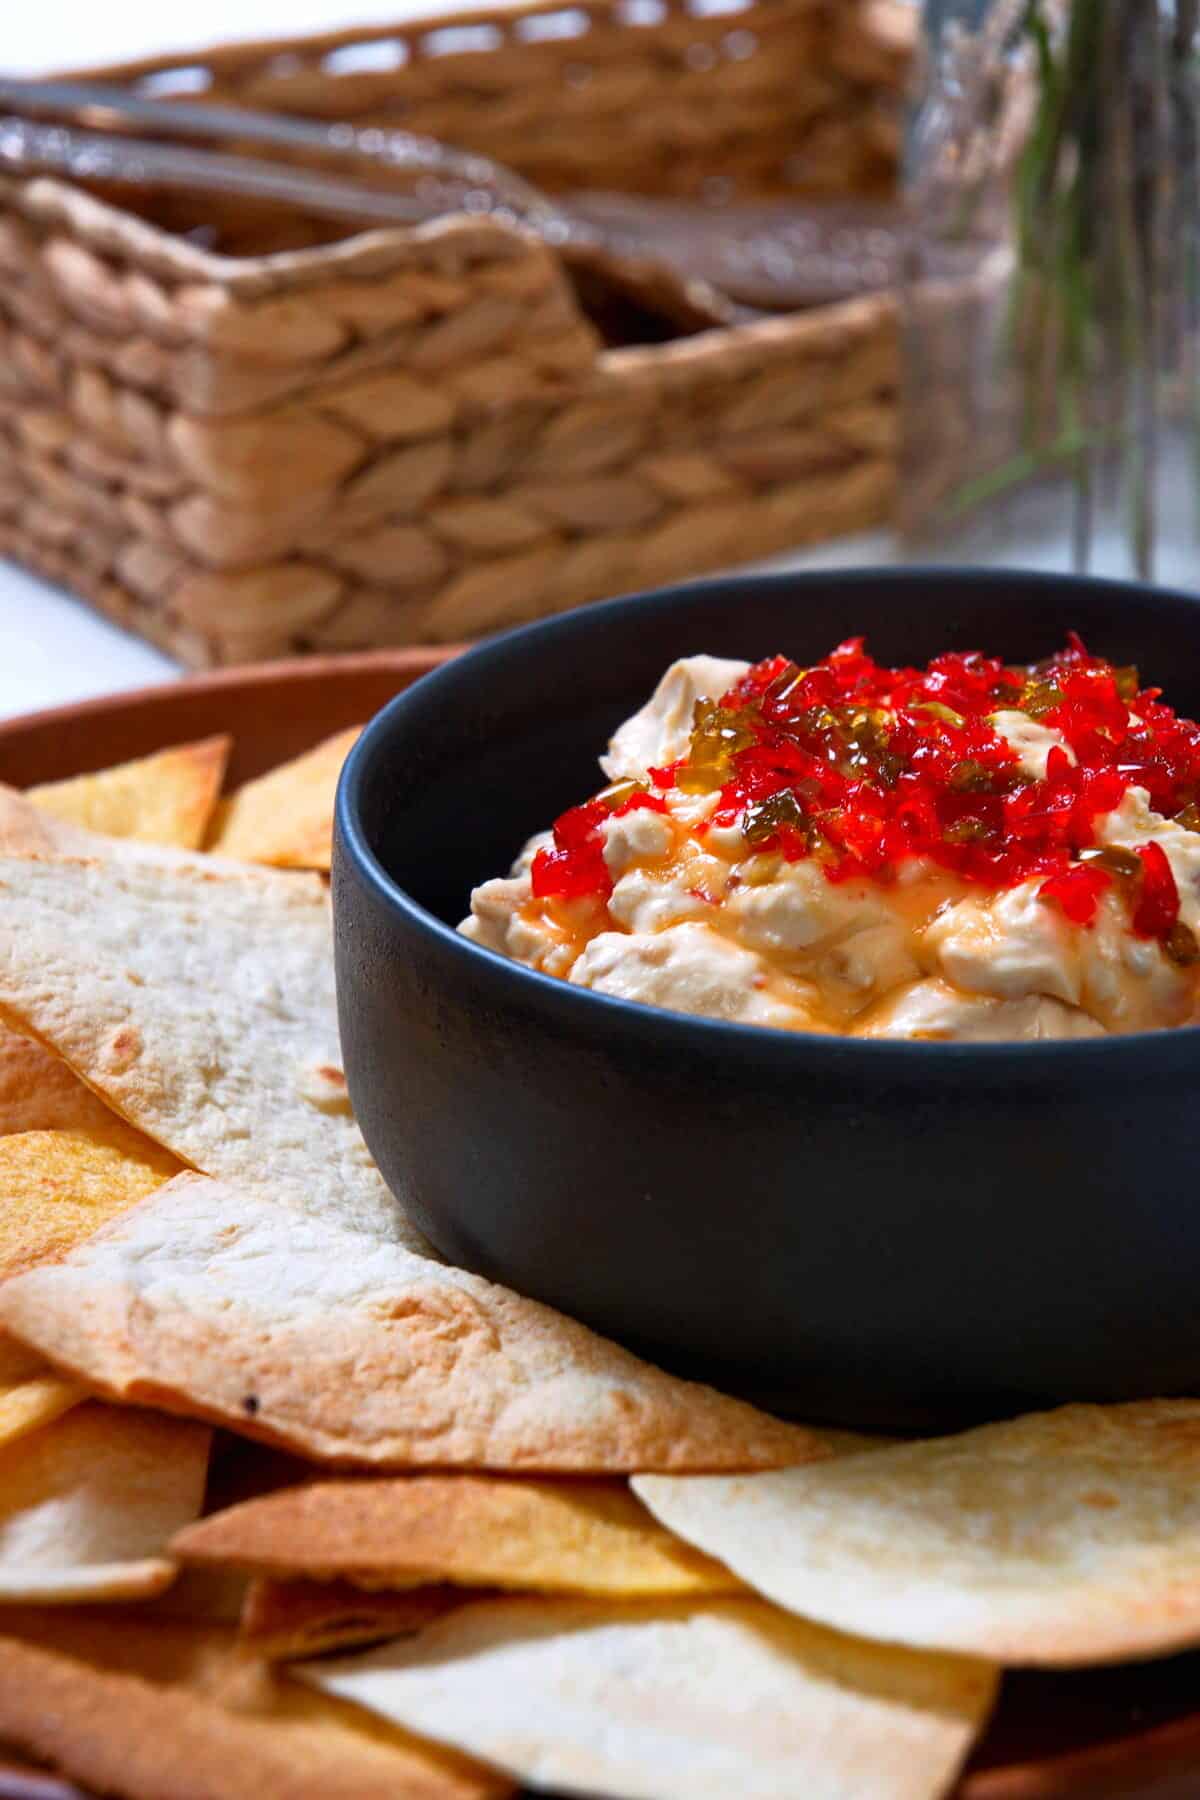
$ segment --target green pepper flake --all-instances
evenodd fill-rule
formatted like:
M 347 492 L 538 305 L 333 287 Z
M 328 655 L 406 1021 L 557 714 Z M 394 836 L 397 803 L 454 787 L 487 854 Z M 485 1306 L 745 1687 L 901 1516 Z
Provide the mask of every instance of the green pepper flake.
M 1200 945 L 1194 932 L 1181 921 L 1177 921 L 1169 933 L 1165 942 L 1166 953 L 1170 960 L 1178 966 L 1184 968 L 1195 967 L 1200 961 Z
M 809 821 L 794 791 L 785 789 L 747 808 L 743 819 L 742 834 L 749 844 L 767 843 L 781 828 L 795 831 L 807 838 Z
M 732 774 L 732 758 L 738 751 L 750 748 L 757 740 L 744 714 L 707 699 L 698 699 L 693 710 L 693 726 L 688 757 L 677 773 L 676 782 L 681 791 L 688 794 L 705 794 L 723 786 Z
M 630 778 L 616 782 L 596 795 L 596 801 L 610 810 L 615 810 L 636 795 L 649 793 L 649 785 L 644 781 Z
M 966 722 L 962 716 L 944 703 L 936 701 L 929 701 L 912 705 L 910 710 L 915 713 L 929 717 L 957 728 L 963 728 Z

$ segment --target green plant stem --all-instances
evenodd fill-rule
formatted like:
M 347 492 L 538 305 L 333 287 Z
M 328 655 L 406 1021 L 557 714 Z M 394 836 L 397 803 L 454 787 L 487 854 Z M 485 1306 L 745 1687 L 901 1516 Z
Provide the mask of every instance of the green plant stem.
M 1154 571 L 1163 465 L 1162 426 L 1166 371 L 1184 371 L 1196 421 L 1200 423 L 1200 145 L 1196 119 L 1199 0 L 1176 0 L 1172 18 L 1164 18 L 1165 0 L 1026 0 L 1015 35 L 1030 51 L 1038 101 L 1015 176 L 1016 268 L 1009 330 L 1011 351 L 1023 375 L 1021 451 L 969 492 L 975 494 L 1069 461 L 1073 500 L 1072 541 L 1077 566 L 1090 564 L 1099 493 L 1115 475 L 1126 493 L 1131 553 L 1140 576 Z

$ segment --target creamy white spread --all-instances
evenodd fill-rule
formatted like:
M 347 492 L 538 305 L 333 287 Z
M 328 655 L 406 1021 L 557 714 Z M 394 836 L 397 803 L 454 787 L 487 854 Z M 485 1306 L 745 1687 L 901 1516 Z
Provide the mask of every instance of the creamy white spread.
M 1162 848 L 1172 869 L 1180 899 L 1180 917 L 1193 931 L 1200 930 L 1200 833 L 1186 829 L 1152 811 L 1149 795 L 1144 788 L 1134 787 L 1126 793 L 1121 805 L 1100 822 L 1098 837 L 1104 845 L 1132 849 L 1152 841 Z
M 1061 733 L 1040 724 L 1019 711 L 1003 710 L 989 716 L 992 726 L 1017 754 L 1023 772 L 1038 781 L 1046 777 L 1049 756 L 1052 749 L 1059 748 L 1073 766 L 1077 759 Z
M 544 906 L 533 897 L 530 871 L 535 853 L 551 841 L 544 833 L 523 849 L 509 875 L 476 888 L 462 932 L 494 951 L 597 992 L 726 1021 L 872 1037 L 974 1042 L 1083 1038 L 1177 1025 L 1200 1018 L 1196 971 L 1173 964 L 1159 943 L 1135 937 L 1118 893 L 1104 895 L 1093 923 L 1080 927 L 1039 897 L 1039 880 L 991 893 L 915 858 L 889 886 L 866 880 L 829 881 L 817 861 L 748 855 L 740 827 L 706 828 L 716 797 L 671 789 L 662 792 L 666 811 L 635 810 L 605 821 L 603 856 L 614 885 L 602 919 L 578 930 L 569 907 Z M 610 780 L 638 779 L 687 755 L 696 701 L 717 699 L 749 669 L 747 664 L 697 655 L 669 668 L 651 699 L 616 732 L 600 765 Z M 1200 835 L 1154 813 L 1144 789 L 1134 789 L 1097 826 L 1098 843 L 1130 850 L 1155 840 L 1169 860 L 1179 890 L 1182 921 L 1200 931 Z M 1049 754 L 1056 746 L 1075 762 L 1063 738 L 1020 712 L 998 712 L 989 722 L 1014 749 L 1027 776 L 1044 780 Z
M 610 741 L 607 754 L 600 758 L 600 766 L 611 782 L 624 777 L 644 777 L 652 767 L 664 766 L 682 757 L 688 749 L 696 700 L 718 698 L 751 667 L 745 662 L 699 655 L 678 660 L 669 668 L 646 705 L 621 726 Z

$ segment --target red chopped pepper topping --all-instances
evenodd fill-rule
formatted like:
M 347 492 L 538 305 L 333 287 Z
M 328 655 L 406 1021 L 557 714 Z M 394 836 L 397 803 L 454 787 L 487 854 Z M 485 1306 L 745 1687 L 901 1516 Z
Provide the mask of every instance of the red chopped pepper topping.
M 531 869 L 532 894 L 541 899 L 574 900 L 594 895 L 606 899 L 612 890 L 612 879 L 603 855 L 604 841 L 598 828 L 610 815 L 609 808 L 600 801 L 594 800 L 561 814 L 554 827 L 554 849 L 541 849 L 535 857 Z
M 665 800 L 659 795 L 638 791 L 617 805 L 613 810 L 612 816 L 621 817 L 638 810 L 647 810 L 665 814 L 668 810 Z
M 1102 869 L 1080 863 L 1047 880 L 1039 890 L 1039 897 L 1058 906 L 1070 921 L 1081 926 L 1088 926 L 1094 921 L 1102 895 L 1112 886 L 1112 877 Z
M 577 900 L 588 896 L 606 900 L 613 889 L 612 879 L 604 858 L 604 839 L 599 828 L 610 818 L 620 818 L 640 809 L 665 814 L 668 810 L 664 797 L 650 792 L 638 781 L 621 782 L 590 801 L 561 815 L 554 825 L 554 848 L 539 850 L 531 867 L 532 894 L 541 899 Z
M 1077 925 L 1089 925 L 1115 876 L 1096 861 L 1096 821 L 1117 808 L 1131 787 L 1146 788 L 1154 810 L 1187 825 L 1200 819 L 1200 724 L 1179 717 L 1130 669 L 1093 656 L 1073 633 L 1065 649 L 1041 664 L 1020 668 L 975 651 L 945 653 L 922 668 L 886 668 L 872 660 L 862 639 L 847 640 L 814 667 L 802 668 L 781 654 L 757 663 L 719 699 L 698 702 L 689 752 L 675 764 L 649 771 L 654 792 L 617 790 L 563 816 L 555 829 L 555 850 L 542 852 L 534 865 L 534 893 L 607 898 L 611 888 L 598 828 L 604 817 L 641 805 L 664 811 L 663 793 L 716 794 L 712 825 L 741 827 L 747 855 L 771 854 L 790 862 L 816 857 L 833 883 L 860 877 L 887 883 L 908 858 L 924 859 L 969 883 L 997 890 L 1041 877 L 1040 896 Z M 1140 847 L 1141 875 L 1116 883 L 1133 908 L 1133 930 L 1164 943 L 1179 937 L 1179 894 L 1161 845 Z M 998 711 L 1018 711 L 1059 736 L 1041 780 L 1031 777 L 991 720 Z
M 1139 897 L 1133 919 L 1133 931 L 1142 938 L 1165 940 L 1170 936 L 1179 918 L 1180 900 L 1172 869 L 1160 844 L 1152 842 L 1138 848 L 1137 853 L 1142 863 L 1143 873 Z

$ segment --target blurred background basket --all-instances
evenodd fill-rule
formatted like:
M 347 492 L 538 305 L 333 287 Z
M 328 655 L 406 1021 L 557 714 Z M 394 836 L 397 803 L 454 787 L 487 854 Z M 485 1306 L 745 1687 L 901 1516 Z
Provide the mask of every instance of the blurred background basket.
M 0 549 L 83 594 L 104 612 L 195 667 L 314 650 L 460 640 L 610 594 L 758 557 L 879 522 L 891 509 L 895 466 L 897 350 L 893 300 L 881 293 L 658 343 L 607 343 L 559 255 L 519 230 L 462 215 L 414 227 L 336 234 L 298 209 L 282 219 L 226 194 L 188 212 L 177 194 L 116 202 L 99 183 L 0 177 Z M 898 116 L 914 31 L 905 0 L 596 0 L 585 6 L 534 6 L 125 65 L 102 73 L 144 91 L 425 134 L 500 159 L 551 193 L 616 190 L 698 199 L 889 195 L 896 182 Z

